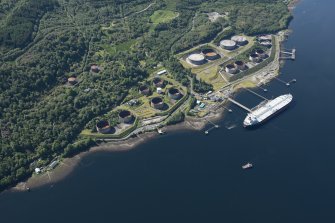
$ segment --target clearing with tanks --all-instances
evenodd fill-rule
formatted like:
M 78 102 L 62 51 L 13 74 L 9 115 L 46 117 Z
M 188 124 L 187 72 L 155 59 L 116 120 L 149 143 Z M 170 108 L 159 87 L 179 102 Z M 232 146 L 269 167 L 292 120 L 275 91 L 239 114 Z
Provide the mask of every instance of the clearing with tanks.
M 199 98 L 211 91 L 223 92 L 231 85 L 272 64 L 276 59 L 281 37 L 275 34 L 279 31 L 285 29 L 292 16 L 287 7 L 287 1 L 277 0 L 191 0 L 187 1 L 179 0 L 42 0 L 1 0 L 0 5 L 0 126 L 1 133 L 0 164 L 0 191 L 5 189 L 31 176 L 35 168 L 45 167 L 59 159 L 72 156 L 97 144 L 100 139 L 119 140 L 183 120 L 185 116 L 203 117 L 207 112 L 204 103 L 196 103 Z M 242 85 L 247 86 L 250 80 L 246 78 Z

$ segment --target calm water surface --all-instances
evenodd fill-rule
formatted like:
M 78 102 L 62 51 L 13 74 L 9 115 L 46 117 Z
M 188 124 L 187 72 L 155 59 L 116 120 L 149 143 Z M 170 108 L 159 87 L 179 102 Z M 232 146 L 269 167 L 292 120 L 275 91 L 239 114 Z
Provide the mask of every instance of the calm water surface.
M 281 79 L 288 80 L 295 78 L 299 81 L 289 88 L 277 81 L 273 81 L 268 87 L 269 91 L 263 95 L 270 97 L 290 92 L 294 95 L 295 101 L 289 109 L 260 128 L 252 131 L 245 130 L 241 125 L 246 113 L 232 105 L 234 112 L 219 123 L 222 127 L 237 124 L 236 128 L 231 129 L 221 128 L 206 136 L 201 132 L 186 132 L 170 133 L 141 145 L 133 151 L 120 153 L 97 153 L 85 158 L 71 176 L 52 186 L 46 186 L 28 193 L 7 193 L 0 195 L 0 221 L 4 223 L 29 222 L 118 222 L 155 222 L 255 222 L 259 223 L 278 222 L 335 222 L 335 148 L 334 144 L 335 104 L 335 73 L 332 69 L 335 63 L 335 18 L 334 14 L 335 0 L 303 0 L 295 11 L 295 18 L 290 26 L 294 31 L 285 47 L 297 47 L 297 61 L 287 63 L 282 71 Z M 236 99 L 251 107 L 261 100 L 250 93 L 242 92 Z M 249 171 L 242 171 L 240 165 L 248 161 L 255 163 L 255 168 Z

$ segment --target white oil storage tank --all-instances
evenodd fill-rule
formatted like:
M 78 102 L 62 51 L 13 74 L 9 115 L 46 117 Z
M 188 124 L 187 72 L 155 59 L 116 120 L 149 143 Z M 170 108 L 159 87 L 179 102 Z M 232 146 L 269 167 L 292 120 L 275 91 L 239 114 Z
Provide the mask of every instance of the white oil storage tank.
M 197 65 L 201 65 L 205 63 L 206 63 L 205 56 L 201 54 L 197 53 L 192 53 L 194 54 L 190 54 L 187 59 L 191 64 Z
M 239 45 L 242 46 L 247 44 L 248 42 L 246 38 L 247 37 L 241 36 L 234 36 L 230 39 L 234 41 Z
M 235 41 L 231 40 L 222 40 L 220 43 L 220 47 L 227 50 L 232 50 L 236 48 L 236 44 L 237 45 Z

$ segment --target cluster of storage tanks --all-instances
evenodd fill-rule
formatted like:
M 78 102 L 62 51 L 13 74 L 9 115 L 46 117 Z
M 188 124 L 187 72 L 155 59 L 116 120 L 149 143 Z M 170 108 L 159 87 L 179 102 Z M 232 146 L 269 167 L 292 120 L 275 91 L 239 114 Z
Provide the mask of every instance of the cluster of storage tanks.
M 250 61 L 254 63 L 258 63 L 260 62 L 267 57 L 267 55 L 265 51 L 261 49 L 257 49 L 254 53 L 250 54 L 249 59 Z
M 158 77 L 154 78 L 152 82 L 154 86 L 158 89 L 162 89 L 160 88 L 164 86 L 164 80 Z M 150 88 L 146 85 L 141 85 L 139 88 L 139 93 L 143 95 L 147 96 L 151 94 L 151 92 Z
M 260 44 L 267 47 L 271 47 L 272 45 L 272 35 L 259 35 L 261 36 L 257 36 L 257 39 Z
M 161 96 L 157 96 L 150 99 L 150 103 L 151 107 L 152 107 L 159 110 L 163 109 L 165 104 L 162 97 Z M 167 94 L 169 98 L 175 100 L 179 100 L 183 95 L 182 91 L 174 87 L 172 87 L 167 90 Z M 152 83 L 157 89 L 157 93 L 162 94 L 162 92 L 163 94 L 162 87 L 164 87 L 164 79 L 163 79 L 159 77 L 155 77 L 152 82 Z M 151 94 L 151 92 L 150 88 L 146 85 L 141 85 L 139 88 L 139 93 L 140 93 L 147 96 Z
M 209 49 L 204 49 L 200 52 L 196 53 L 193 53 L 188 56 L 186 60 L 190 63 L 194 65 L 201 65 L 207 63 L 208 61 L 212 61 L 220 58 L 220 56 L 215 50 L 211 49 L 207 48 Z
M 161 110 L 164 108 L 165 104 L 163 98 L 159 96 L 160 97 L 153 97 L 150 102 L 151 107 L 152 107 L 156 109 Z M 167 92 L 169 98 L 175 100 L 179 100 L 183 96 L 182 92 L 178 89 L 173 87 L 171 87 Z
M 220 43 L 220 47 L 227 50 L 233 50 L 237 48 L 239 46 L 243 46 L 247 44 L 248 44 L 248 40 L 243 36 L 234 36 L 229 40 L 222 40 Z
M 96 129 L 99 133 L 106 134 L 112 133 L 115 128 L 112 126 L 110 124 L 107 120 L 100 120 L 96 125 Z M 134 118 L 134 116 L 130 111 L 126 110 L 121 110 L 120 112 L 119 110 L 118 116 L 119 122 L 123 124 L 130 124 L 133 122 Z
M 225 70 L 227 73 L 234 74 L 238 73 L 239 71 L 243 71 L 247 69 L 248 69 L 248 67 L 245 62 L 241 61 L 236 61 L 233 63 L 228 64 L 225 66 Z M 264 59 L 268 56 L 267 55 L 265 51 L 261 49 L 256 49 L 254 52 L 249 55 L 249 60 L 253 63 L 259 63 Z
M 234 63 L 228 64 L 226 65 L 225 70 L 227 73 L 234 74 L 240 71 L 243 71 L 247 69 L 247 68 L 246 64 L 242 61 L 235 61 Z
M 72 86 L 78 84 L 79 82 L 78 78 L 74 75 L 72 76 L 67 78 L 67 81 L 68 85 Z M 96 64 L 91 64 L 90 71 L 94 73 L 99 73 L 101 70 L 101 68 Z M 65 79 L 66 81 L 66 78 Z

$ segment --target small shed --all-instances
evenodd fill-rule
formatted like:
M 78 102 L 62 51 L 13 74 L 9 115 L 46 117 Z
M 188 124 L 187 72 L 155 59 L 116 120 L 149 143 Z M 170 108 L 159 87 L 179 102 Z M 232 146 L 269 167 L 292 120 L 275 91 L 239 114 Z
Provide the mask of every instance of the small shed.
M 39 168 L 35 168 L 35 172 L 36 174 L 40 174 L 41 173 L 41 169 Z
M 164 70 L 157 72 L 157 75 L 162 75 L 167 73 L 167 70 Z

